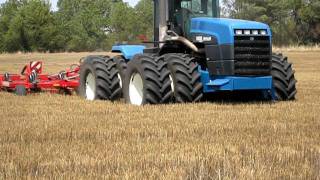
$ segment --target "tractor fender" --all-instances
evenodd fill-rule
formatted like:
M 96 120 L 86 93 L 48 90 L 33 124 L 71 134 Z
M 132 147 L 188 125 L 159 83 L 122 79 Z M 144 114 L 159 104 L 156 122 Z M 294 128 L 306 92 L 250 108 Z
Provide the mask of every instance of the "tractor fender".
M 114 45 L 112 48 L 112 52 L 117 53 L 121 53 L 124 58 L 128 61 L 132 59 L 135 55 L 140 54 L 142 54 L 144 49 L 146 48 L 145 46 L 141 45 Z

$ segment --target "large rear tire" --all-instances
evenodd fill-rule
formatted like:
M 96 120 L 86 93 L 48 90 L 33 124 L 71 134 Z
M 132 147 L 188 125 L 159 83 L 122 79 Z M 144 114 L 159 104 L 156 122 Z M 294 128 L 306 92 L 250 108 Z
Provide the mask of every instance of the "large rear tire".
M 282 54 L 273 54 L 272 59 L 272 70 L 273 84 L 275 92 L 275 96 L 276 100 L 280 101 L 295 100 L 295 97 L 297 93 L 296 86 L 297 81 L 296 81 L 294 73 L 295 73 L 292 67 L 292 63 L 288 63 L 288 58 L 283 56 Z
M 166 73 L 166 63 L 163 61 L 158 59 L 151 55 L 141 54 L 142 55 L 137 55 L 129 62 L 124 83 L 124 92 L 125 98 L 127 103 L 135 105 L 156 104 L 169 102 L 170 96 L 170 86 L 169 75 L 168 70 Z
M 168 54 L 165 58 L 168 64 L 168 68 L 170 72 L 170 78 L 172 82 L 171 86 L 174 96 L 174 101 L 178 103 L 184 103 L 197 102 L 201 100 L 203 96 L 203 86 L 201 82 L 201 77 L 198 71 L 198 65 L 195 60 L 195 59 L 186 54 Z
M 113 57 L 113 59 L 116 64 L 116 66 L 119 72 L 118 77 L 120 81 L 120 86 L 122 90 L 123 86 L 123 85 L 125 77 L 126 70 L 127 68 L 127 64 L 125 60 L 122 56 L 117 56 Z
M 80 68 L 80 80 L 79 95 L 89 100 L 109 100 L 114 101 L 119 99 L 121 95 L 120 81 L 118 77 L 119 72 L 118 71 L 115 64 L 112 59 L 106 57 L 96 56 L 88 56 L 83 62 Z

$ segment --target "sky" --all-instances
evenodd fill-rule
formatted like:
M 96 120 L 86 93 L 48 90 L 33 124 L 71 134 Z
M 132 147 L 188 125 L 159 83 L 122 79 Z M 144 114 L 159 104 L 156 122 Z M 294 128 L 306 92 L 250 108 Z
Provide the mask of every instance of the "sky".
M 139 0 L 123 0 L 124 2 L 128 2 L 131 6 L 135 6 Z M 57 5 L 56 7 L 57 3 L 58 0 L 50 0 L 52 4 L 52 8 L 53 10 L 57 10 Z M 3 3 L 7 0 L 0 0 L 0 3 Z

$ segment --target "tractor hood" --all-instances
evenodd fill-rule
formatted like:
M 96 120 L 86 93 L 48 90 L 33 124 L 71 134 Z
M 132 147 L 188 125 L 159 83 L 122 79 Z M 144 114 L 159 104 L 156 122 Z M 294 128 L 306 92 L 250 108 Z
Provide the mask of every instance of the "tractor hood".
M 234 42 L 234 37 L 235 33 L 234 33 L 236 29 L 247 30 L 245 29 L 262 30 L 267 30 L 268 35 L 271 36 L 271 31 L 268 25 L 267 24 L 251 21 L 233 19 L 219 18 L 197 17 L 199 18 L 192 18 L 191 22 L 191 26 L 190 33 L 193 34 L 201 34 L 214 36 L 217 40 L 219 45 L 220 44 L 233 44 Z

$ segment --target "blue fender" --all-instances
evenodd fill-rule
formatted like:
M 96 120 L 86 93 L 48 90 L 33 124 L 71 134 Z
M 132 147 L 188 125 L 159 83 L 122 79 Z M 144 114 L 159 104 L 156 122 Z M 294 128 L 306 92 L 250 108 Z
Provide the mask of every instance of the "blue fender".
M 126 60 L 130 60 L 137 54 L 142 54 L 144 49 L 146 48 L 145 46 L 141 45 L 116 45 L 112 47 L 112 52 L 115 52 L 122 53 L 122 54 Z

